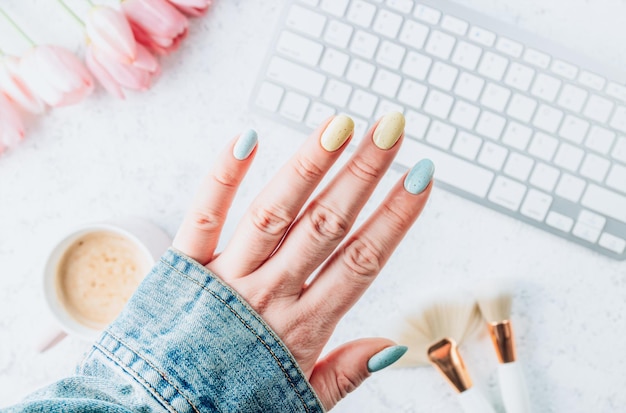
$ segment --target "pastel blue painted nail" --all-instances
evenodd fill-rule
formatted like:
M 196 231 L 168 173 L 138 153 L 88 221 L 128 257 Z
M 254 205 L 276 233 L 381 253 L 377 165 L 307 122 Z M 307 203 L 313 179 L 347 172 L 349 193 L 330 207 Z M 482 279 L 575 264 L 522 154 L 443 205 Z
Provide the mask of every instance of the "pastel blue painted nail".
M 419 194 L 424 191 L 432 179 L 435 168 L 433 162 L 429 159 L 423 159 L 416 164 L 415 164 L 406 177 L 404 183 L 404 187 L 410 194 Z
M 248 158 L 254 149 L 257 144 L 258 140 L 257 134 L 255 130 L 249 129 L 241 134 L 236 143 L 233 149 L 233 155 L 236 159 L 240 160 L 244 160 Z
M 405 354 L 408 349 L 406 346 L 398 345 L 388 347 L 377 353 L 370 358 L 367 364 L 368 371 L 372 373 L 383 369 L 391 365 L 397 361 Z

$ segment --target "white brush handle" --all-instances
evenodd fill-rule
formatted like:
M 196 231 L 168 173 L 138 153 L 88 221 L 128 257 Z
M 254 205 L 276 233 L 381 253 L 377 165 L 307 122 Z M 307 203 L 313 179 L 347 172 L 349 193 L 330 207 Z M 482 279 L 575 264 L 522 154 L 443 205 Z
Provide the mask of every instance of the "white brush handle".
M 531 411 L 528 393 L 521 365 L 517 361 L 515 362 L 500 364 L 498 370 L 501 393 L 505 408 L 507 413 L 530 413 Z
M 458 394 L 458 399 L 459 403 L 462 407 L 465 413 L 496 413 L 493 407 L 482 394 L 477 388 L 473 387 L 463 392 Z

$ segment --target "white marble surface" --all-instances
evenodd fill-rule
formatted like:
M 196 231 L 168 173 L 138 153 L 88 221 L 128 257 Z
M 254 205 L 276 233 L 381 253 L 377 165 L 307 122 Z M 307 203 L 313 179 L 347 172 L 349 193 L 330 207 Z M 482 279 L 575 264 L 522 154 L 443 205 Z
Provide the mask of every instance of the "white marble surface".
M 37 387 L 69 374 L 89 344 L 70 337 L 47 353 L 37 354 L 34 349 L 37 338 L 50 322 L 41 294 L 41 269 L 52 240 L 74 225 L 129 214 L 150 218 L 173 235 L 199 181 L 226 140 L 246 127 L 255 127 L 261 135 L 260 153 L 239 194 L 225 233 L 231 232 L 238 214 L 304 137 L 251 112 L 246 102 L 284 2 L 219 0 L 208 16 L 193 22 L 190 35 L 177 53 L 162 60 L 163 76 L 148 93 L 130 95 L 123 103 L 99 91 L 80 105 L 59 109 L 29 122 L 28 138 L 20 147 L 0 159 L 0 407 L 13 404 Z M 354 338 L 380 334 L 381 326 L 420 291 L 431 286 L 477 281 L 490 276 L 509 276 L 523 279 L 513 307 L 520 355 L 524 360 L 532 401 L 536 412 L 614 412 L 626 410 L 626 332 L 626 266 L 435 188 L 430 204 L 375 284 L 338 327 L 331 346 Z M 469 0 L 469 6 L 576 49 L 601 62 L 626 67 L 625 0 Z M 431 368 L 407 371 L 389 370 L 378 373 L 334 409 L 338 412 L 458 412 L 452 391 Z M 80 52 L 80 34 L 50 0 L 6 0 L 1 3 L 29 29 L 35 39 L 62 43 Z M 497 393 L 494 356 L 488 339 L 484 334 L 466 345 L 467 363 L 478 387 L 483 388 L 502 412 Z M 371 211 L 385 191 L 379 190 L 366 210 Z M 394 176 L 389 176 L 380 187 L 388 187 Z

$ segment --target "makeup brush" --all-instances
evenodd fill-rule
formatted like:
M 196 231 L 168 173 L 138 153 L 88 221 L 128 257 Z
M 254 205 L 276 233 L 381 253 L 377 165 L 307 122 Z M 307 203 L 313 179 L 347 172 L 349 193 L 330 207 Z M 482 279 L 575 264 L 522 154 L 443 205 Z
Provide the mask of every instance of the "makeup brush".
M 481 312 L 487 323 L 489 331 L 499 361 L 498 374 L 502 398 L 507 413 L 527 413 L 531 411 L 529 398 L 521 364 L 517 361 L 513 330 L 511 319 L 511 311 L 513 295 L 511 286 L 498 282 L 483 290 L 478 297 L 478 303 Z
M 459 344 L 469 337 L 481 324 L 480 313 L 474 301 L 467 296 L 444 299 L 433 303 L 410 316 L 406 317 L 406 321 L 400 328 L 398 342 L 408 343 L 409 349 L 397 367 L 412 367 L 432 364 L 458 393 L 458 400 L 465 413 L 495 413 L 494 409 L 478 389 L 474 387 L 458 348 Z

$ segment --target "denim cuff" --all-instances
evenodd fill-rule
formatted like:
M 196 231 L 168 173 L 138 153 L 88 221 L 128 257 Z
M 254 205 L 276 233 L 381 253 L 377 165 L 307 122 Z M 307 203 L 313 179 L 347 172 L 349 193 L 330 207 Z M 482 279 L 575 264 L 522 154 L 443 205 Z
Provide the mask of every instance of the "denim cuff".
M 302 412 L 315 413 L 324 411 L 320 401 L 290 352 L 276 334 L 239 295 L 205 267 L 174 249 L 170 249 L 164 255 L 137 290 L 122 313 L 100 338 L 80 369 L 80 373 L 88 375 L 109 365 L 128 378 L 143 392 L 148 404 L 159 407 L 170 412 Z

